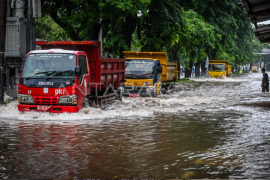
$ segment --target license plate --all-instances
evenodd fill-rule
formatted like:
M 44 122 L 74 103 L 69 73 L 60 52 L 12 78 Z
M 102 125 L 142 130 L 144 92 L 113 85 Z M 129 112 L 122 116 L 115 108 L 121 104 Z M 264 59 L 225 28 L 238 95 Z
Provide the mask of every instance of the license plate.
M 43 106 L 39 105 L 38 107 L 37 105 L 37 110 L 41 111 L 45 111 L 49 110 L 52 106 Z
M 141 95 L 139 94 L 129 94 L 129 97 L 141 97 Z

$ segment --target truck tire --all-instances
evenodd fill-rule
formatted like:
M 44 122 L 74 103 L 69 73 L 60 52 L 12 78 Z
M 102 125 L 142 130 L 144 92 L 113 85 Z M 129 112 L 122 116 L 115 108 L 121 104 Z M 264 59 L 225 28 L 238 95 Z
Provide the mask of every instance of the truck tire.
M 166 94 L 167 92 L 165 88 L 161 88 L 161 94 Z
M 156 98 L 157 96 L 157 92 L 156 91 L 152 92 L 153 96 L 151 97 Z
M 172 92 L 173 92 L 177 91 L 175 89 L 175 85 L 173 85 L 172 88 Z
M 122 91 L 121 90 L 117 90 L 117 94 L 116 97 L 117 95 L 116 99 L 120 101 L 122 101 L 122 96 L 123 98 L 122 93 Z
M 83 104 L 83 108 L 88 108 L 89 106 L 89 101 L 87 97 L 84 97 Z

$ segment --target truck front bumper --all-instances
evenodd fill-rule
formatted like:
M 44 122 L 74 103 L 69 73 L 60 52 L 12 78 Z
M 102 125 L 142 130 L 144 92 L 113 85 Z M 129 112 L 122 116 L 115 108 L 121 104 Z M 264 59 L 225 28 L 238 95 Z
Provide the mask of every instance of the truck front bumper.
M 123 96 L 128 97 L 153 97 L 155 92 L 155 87 L 153 86 L 144 86 L 140 87 L 125 87 L 124 92 L 122 94 Z
M 77 106 L 57 106 L 45 105 L 47 106 L 43 105 L 31 105 L 23 104 L 19 104 L 18 106 L 18 110 L 24 112 L 34 111 L 35 112 L 41 112 L 58 113 L 77 113 L 79 111 L 79 107 Z M 38 106 L 43 106 L 40 108 L 44 107 L 44 109 L 48 109 L 46 110 L 38 110 L 39 108 Z

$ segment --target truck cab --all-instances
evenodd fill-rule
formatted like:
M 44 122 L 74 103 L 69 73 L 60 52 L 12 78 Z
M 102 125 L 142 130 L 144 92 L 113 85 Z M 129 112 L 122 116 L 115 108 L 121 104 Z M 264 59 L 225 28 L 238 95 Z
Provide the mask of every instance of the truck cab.
M 213 78 L 217 78 L 228 77 L 231 75 L 231 67 L 228 62 L 229 61 L 221 60 L 210 60 L 209 63 L 208 67 L 208 71 L 209 77 Z
M 101 47 L 99 41 L 52 41 L 50 42 L 35 42 L 43 49 L 29 52 L 23 65 L 22 72 L 20 76 L 18 91 L 18 103 L 19 101 L 18 110 L 21 111 L 32 111 L 56 113 L 64 113 L 62 112 L 72 113 L 77 112 L 85 106 L 101 107 L 107 104 L 114 102 L 114 100 L 121 100 L 124 81 L 125 67 L 125 59 L 117 59 L 101 58 Z
M 82 107 L 85 94 L 89 94 L 89 87 L 85 86 L 89 83 L 89 66 L 86 53 L 77 51 L 72 51 L 57 49 L 53 49 L 49 50 L 39 50 L 29 53 L 24 64 L 20 79 L 18 93 L 19 91 L 18 101 L 20 103 L 17 108 L 21 111 L 29 111 L 34 110 L 54 112 L 78 112 Z
M 156 59 L 138 58 L 137 59 L 131 58 L 127 58 L 125 64 L 126 62 L 125 77 L 125 91 L 123 95 L 125 96 L 134 97 L 140 97 L 138 96 L 147 97 L 151 97 L 159 95 L 159 91 L 161 87 L 161 79 L 162 67 L 160 61 Z
M 155 96 L 174 90 L 174 84 L 167 84 L 167 82 L 174 81 L 174 82 L 178 79 L 177 63 L 167 62 L 167 56 L 166 52 L 142 52 L 124 51 L 123 53 L 125 57 L 125 85 L 124 89 L 123 96 L 132 97 L 157 97 Z
M 257 65 L 252 65 L 252 72 L 258 72 L 259 70 L 259 66 Z

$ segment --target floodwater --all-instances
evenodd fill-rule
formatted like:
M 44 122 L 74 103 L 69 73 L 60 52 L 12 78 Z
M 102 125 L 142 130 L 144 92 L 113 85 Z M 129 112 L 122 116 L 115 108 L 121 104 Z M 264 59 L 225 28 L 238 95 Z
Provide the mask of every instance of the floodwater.
M 84 178 L 191 178 L 215 178 L 230 179 L 237 178 L 268 179 L 270 175 L 270 106 L 269 93 L 261 93 L 260 83 L 262 75 L 254 73 L 237 77 L 222 79 L 197 79 L 195 83 L 177 86 L 177 91 L 173 94 L 160 96 L 156 98 L 125 98 L 122 102 L 118 102 L 104 110 L 89 108 L 81 110 L 78 114 L 19 113 L 15 102 L 0 108 L 0 178 L 6 179 L 11 178 L 57 178 L 61 179 Z

